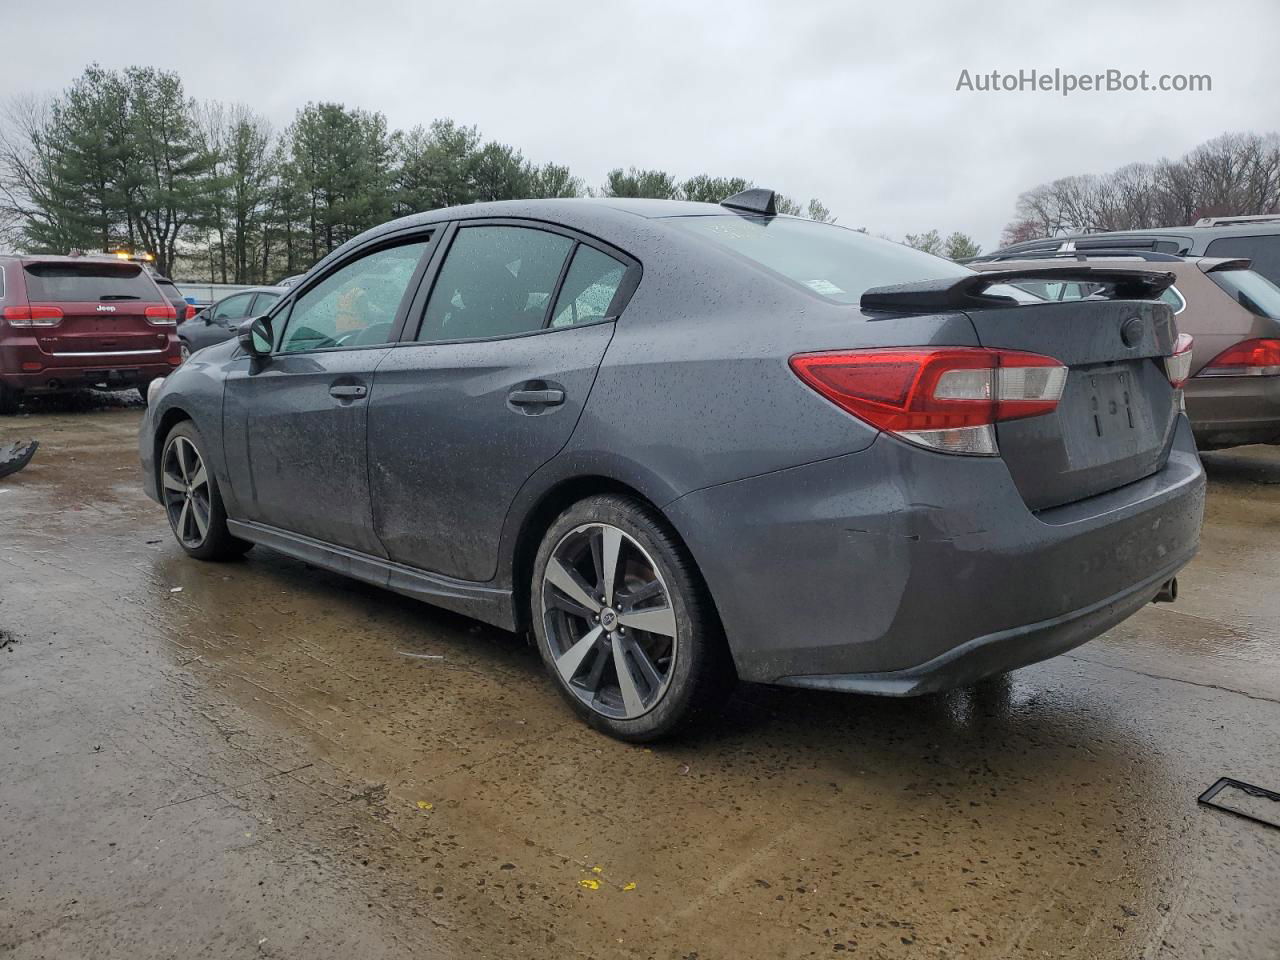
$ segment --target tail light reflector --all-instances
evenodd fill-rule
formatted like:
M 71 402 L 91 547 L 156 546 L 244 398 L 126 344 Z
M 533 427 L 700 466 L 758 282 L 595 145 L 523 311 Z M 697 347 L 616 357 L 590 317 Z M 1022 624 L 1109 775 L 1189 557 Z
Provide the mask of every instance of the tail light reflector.
M 176 309 L 170 304 L 145 306 L 144 315 L 147 321 L 155 325 L 175 325 L 177 316 Z
M 57 326 L 63 318 L 63 312 L 59 307 L 45 306 L 14 306 L 4 308 L 3 317 L 6 322 L 15 327 L 48 327 Z
M 950 453 L 997 456 L 994 423 L 1041 415 L 1057 409 L 1069 369 L 1054 358 L 1028 352 L 966 347 L 873 349 L 795 355 L 789 364 L 800 379 L 836 405 L 873 426 L 922 446 Z
M 1210 361 L 1196 376 L 1202 377 L 1223 376 L 1257 376 L 1280 375 L 1280 339 L 1252 339 L 1235 344 Z
M 1167 376 L 1172 386 L 1176 389 L 1182 388 L 1190 374 L 1194 342 L 1191 335 L 1183 333 L 1177 337 L 1173 353 L 1164 361 Z

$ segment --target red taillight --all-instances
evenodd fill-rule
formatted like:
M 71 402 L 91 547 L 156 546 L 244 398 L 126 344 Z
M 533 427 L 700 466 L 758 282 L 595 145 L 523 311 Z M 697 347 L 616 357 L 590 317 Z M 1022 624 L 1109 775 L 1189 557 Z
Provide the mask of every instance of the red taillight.
M 193 319 L 197 311 L 194 305 L 188 303 L 185 307 L 183 320 L 188 320 Z
M 993 423 L 1051 413 L 1059 403 L 1068 369 L 1054 358 L 1026 352 L 965 347 L 891 348 L 794 355 L 790 361 L 793 371 L 805 382 L 841 408 L 872 425 L 920 445 L 949 452 L 985 455 L 997 454 Z
M 1200 377 L 1223 376 L 1257 376 L 1280 375 L 1280 339 L 1252 339 L 1235 344 L 1210 361 L 1196 376 Z
M 1191 371 L 1194 341 L 1191 335 L 1182 333 L 1177 338 L 1173 352 L 1164 362 L 1168 379 L 1175 390 L 1182 388 L 1189 376 Z
M 143 312 L 147 321 L 155 325 L 172 325 L 176 323 L 177 314 L 175 309 L 171 304 L 146 306 Z
M 59 325 L 63 317 L 63 312 L 59 307 L 45 306 L 14 306 L 4 308 L 3 315 L 5 321 L 15 327 L 47 327 Z

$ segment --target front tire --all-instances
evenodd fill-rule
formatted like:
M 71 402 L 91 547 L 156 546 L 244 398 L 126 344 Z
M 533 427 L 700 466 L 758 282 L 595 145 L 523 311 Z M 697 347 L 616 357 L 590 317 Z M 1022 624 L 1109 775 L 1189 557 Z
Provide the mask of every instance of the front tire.
M 159 491 L 174 535 L 182 549 L 191 556 L 201 560 L 220 561 L 241 557 L 253 544 L 235 537 L 227 529 L 225 510 L 215 477 L 208 468 L 203 439 L 192 421 L 182 421 L 174 426 L 166 438 L 160 462 Z
M 634 499 L 613 494 L 586 498 L 563 513 L 546 532 L 535 559 L 530 595 L 531 617 L 540 654 L 562 696 L 589 725 L 619 739 L 642 743 L 671 735 L 715 711 L 731 688 L 735 676 L 720 625 L 705 587 L 691 557 L 659 514 Z

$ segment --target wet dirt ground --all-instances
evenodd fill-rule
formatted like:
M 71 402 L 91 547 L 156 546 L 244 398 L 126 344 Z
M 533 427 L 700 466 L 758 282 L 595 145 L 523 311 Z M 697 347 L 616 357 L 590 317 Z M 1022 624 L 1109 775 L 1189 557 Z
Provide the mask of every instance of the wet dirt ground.
M 1280 831 L 1197 806 L 1195 797 L 1222 774 L 1280 789 L 1280 452 L 1253 448 L 1206 455 L 1212 483 L 1201 555 L 1182 576 L 1179 603 L 1153 607 L 1080 650 L 970 691 L 903 702 L 743 686 L 718 722 L 696 739 L 644 749 L 607 740 L 571 718 L 524 640 L 256 548 L 244 561 L 216 566 L 186 559 L 139 485 L 135 440 L 139 409 L 88 407 L 0 419 L 5 440 L 36 436 L 43 445 L 30 467 L 0 485 L 0 954 L 17 958 L 266 957 L 881 957 L 1274 958 L 1280 955 Z

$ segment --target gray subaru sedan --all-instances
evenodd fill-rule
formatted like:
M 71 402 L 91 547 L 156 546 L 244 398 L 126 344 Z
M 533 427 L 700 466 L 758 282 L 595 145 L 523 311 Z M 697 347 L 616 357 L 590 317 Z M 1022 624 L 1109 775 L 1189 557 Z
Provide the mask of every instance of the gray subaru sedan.
M 516 201 L 438 210 L 390 222 L 339 247 L 232 340 L 203 350 L 152 390 L 139 441 L 146 491 L 163 506 L 181 549 L 201 560 L 233 559 L 257 544 L 515 631 L 531 631 L 555 687 L 589 724 L 634 742 L 664 736 L 713 712 L 735 679 L 901 697 L 952 688 L 1053 656 L 1095 637 L 1153 600 L 1174 599 L 1177 573 L 1197 549 L 1205 482 L 1180 397 L 1191 353 L 1160 296 L 1171 275 L 1088 265 L 1074 271 L 1101 291 L 1085 302 L 1044 302 L 1012 284 L 1035 279 L 1035 267 L 983 273 L 852 230 L 776 214 L 773 193 L 754 189 L 717 204 L 615 199 Z

